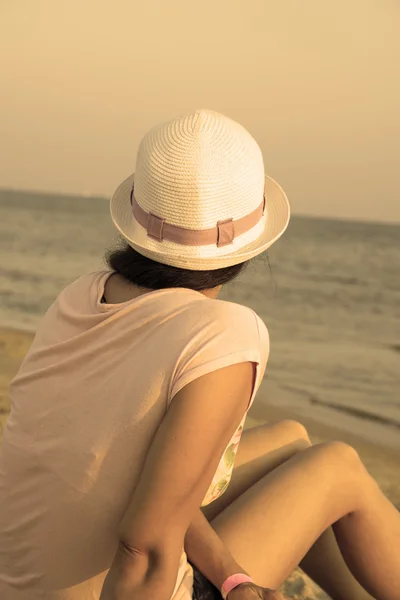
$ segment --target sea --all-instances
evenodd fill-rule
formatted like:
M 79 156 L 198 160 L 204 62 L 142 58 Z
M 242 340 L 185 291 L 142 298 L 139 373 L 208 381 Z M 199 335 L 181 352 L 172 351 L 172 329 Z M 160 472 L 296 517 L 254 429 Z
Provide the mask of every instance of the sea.
M 400 458 L 400 224 L 347 221 L 293 216 L 289 227 L 282 238 L 265 253 L 253 260 L 237 279 L 223 288 L 218 298 L 250 306 L 263 319 L 270 333 L 271 348 L 266 376 L 274 391 L 267 400 L 274 404 L 285 403 L 328 423 L 337 423 L 362 432 L 398 443 Z M 0 190 L 0 325 L 33 331 L 63 288 L 84 273 L 105 268 L 104 252 L 118 244 L 119 238 L 109 217 L 109 199 L 83 196 L 68 196 L 12 190 Z

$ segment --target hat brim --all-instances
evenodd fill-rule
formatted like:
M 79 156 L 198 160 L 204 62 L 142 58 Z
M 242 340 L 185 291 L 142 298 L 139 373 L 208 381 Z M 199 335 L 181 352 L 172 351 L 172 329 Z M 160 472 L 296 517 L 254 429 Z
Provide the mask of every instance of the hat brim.
M 112 197 L 110 204 L 111 217 L 116 228 L 126 241 L 139 253 L 158 262 L 184 269 L 197 270 L 211 270 L 234 265 L 247 261 L 263 252 L 279 239 L 288 226 L 290 218 L 290 206 L 286 194 L 278 183 L 268 175 L 265 176 L 267 217 L 263 233 L 255 240 L 241 249 L 219 257 L 184 257 L 180 254 L 173 256 L 150 248 L 144 245 L 148 239 L 146 230 L 133 218 L 130 200 L 130 194 L 135 174 L 131 174 L 118 187 Z

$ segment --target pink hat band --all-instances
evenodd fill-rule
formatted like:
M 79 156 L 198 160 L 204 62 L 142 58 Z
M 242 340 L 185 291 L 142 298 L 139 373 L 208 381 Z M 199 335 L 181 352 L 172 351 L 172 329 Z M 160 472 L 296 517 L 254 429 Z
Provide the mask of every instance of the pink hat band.
M 130 200 L 134 217 L 147 231 L 147 235 L 159 241 L 166 239 L 183 245 L 196 246 L 201 246 L 215 244 L 219 247 L 227 245 L 232 243 L 235 237 L 239 236 L 253 228 L 260 220 L 264 213 L 266 204 L 265 189 L 262 202 L 257 208 L 247 215 L 241 218 L 234 220 L 232 218 L 216 222 L 216 226 L 208 229 L 194 230 L 166 223 L 166 219 L 145 211 L 137 202 L 134 193 L 134 185 L 130 194 Z

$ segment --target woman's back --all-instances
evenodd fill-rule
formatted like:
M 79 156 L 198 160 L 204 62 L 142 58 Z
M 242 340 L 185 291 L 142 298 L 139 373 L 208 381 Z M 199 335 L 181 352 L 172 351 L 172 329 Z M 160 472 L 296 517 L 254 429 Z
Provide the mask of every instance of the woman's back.
M 52 599 L 98 598 L 104 578 L 115 554 L 118 542 L 117 529 L 137 482 L 150 445 L 174 395 L 188 383 L 207 373 L 231 364 L 247 361 L 258 363 L 257 380 L 252 400 L 261 382 L 268 355 L 268 333 L 262 321 L 249 308 L 219 300 L 212 300 L 195 291 L 184 288 L 158 290 L 118 305 L 100 303 L 109 270 L 83 276 L 64 290 L 43 319 L 32 346 L 11 386 L 11 413 L 4 430 L 0 458 L 0 596 L 13 600 L 41 598 Z M 220 464 L 202 505 L 207 505 L 227 488 L 241 429 L 240 425 L 221 459 Z M 185 597 L 180 581 L 186 572 L 190 585 L 190 572 L 184 554 L 176 585 L 177 597 Z

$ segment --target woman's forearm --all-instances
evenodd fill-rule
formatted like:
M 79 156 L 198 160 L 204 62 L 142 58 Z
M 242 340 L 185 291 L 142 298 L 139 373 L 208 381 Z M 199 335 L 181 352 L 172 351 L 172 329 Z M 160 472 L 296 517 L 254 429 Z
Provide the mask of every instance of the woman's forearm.
M 209 523 L 207 519 L 199 508 L 185 536 L 184 548 L 188 558 L 197 568 L 217 589 L 221 589 L 223 582 L 231 575 L 239 572 L 248 574 L 235 560 L 226 546 Z
M 189 560 L 217 589 L 221 589 L 222 583 L 231 575 L 240 572 L 248 574 L 235 560 L 228 549 L 199 508 L 184 537 L 180 543 L 175 540 L 177 536 L 165 535 L 160 537 L 160 541 L 151 552 L 139 552 L 121 544 L 105 580 L 100 600 L 164 600 L 169 600 L 174 589 L 179 568 L 181 554 L 183 546 Z

